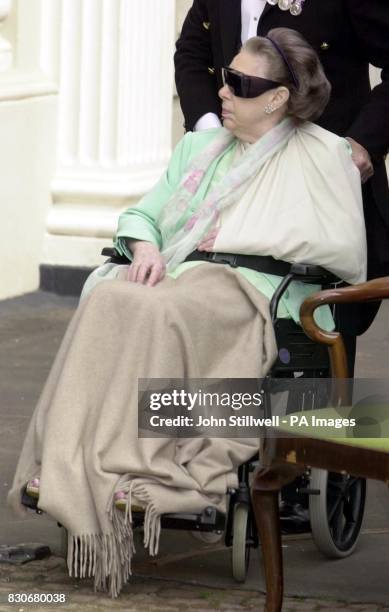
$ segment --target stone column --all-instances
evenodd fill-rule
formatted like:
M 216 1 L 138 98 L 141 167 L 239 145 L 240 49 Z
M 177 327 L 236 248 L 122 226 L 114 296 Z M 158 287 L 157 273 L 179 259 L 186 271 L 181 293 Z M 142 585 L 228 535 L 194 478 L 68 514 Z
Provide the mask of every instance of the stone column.
M 43 69 L 41 63 L 41 0 L 0 0 L 0 123 L 1 127 L 0 150 L 1 179 L 0 184 L 1 217 L 0 230 L 0 267 L 1 271 L 0 298 L 5 298 L 36 290 L 39 285 L 39 266 L 41 259 L 43 238 L 45 233 L 48 207 L 51 203 L 51 182 L 53 175 L 56 143 L 57 105 L 57 85 Z
M 99 252 L 102 245 L 108 244 L 116 227 L 118 215 L 123 208 L 136 201 L 155 183 L 165 168 L 171 152 L 171 127 L 173 84 L 173 62 L 175 19 L 175 0 L 42 0 L 42 62 L 46 72 L 59 82 L 58 146 L 56 172 L 52 183 L 53 203 L 47 220 L 47 233 L 44 246 L 43 263 L 54 265 L 87 266 L 101 263 Z

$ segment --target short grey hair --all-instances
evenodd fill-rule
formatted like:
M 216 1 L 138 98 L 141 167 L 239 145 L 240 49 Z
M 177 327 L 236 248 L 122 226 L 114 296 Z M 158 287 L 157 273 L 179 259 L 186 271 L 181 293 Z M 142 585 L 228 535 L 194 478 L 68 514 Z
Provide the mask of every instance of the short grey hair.
M 279 82 L 288 88 L 290 93 L 288 104 L 288 114 L 300 121 L 313 121 L 320 117 L 328 103 L 331 92 L 331 86 L 326 76 L 322 65 L 317 54 L 300 33 L 290 28 L 274 28 L 266 35 L 273 40 L 285 56 L 297 79 L 299 86 L 295 84 L 292 74 L 281 54 L 267 37 L 256 37 L 250 38 L 241 49 L 252 54 L 265 57 L 269 67 L 267 77 L 272 80 Z

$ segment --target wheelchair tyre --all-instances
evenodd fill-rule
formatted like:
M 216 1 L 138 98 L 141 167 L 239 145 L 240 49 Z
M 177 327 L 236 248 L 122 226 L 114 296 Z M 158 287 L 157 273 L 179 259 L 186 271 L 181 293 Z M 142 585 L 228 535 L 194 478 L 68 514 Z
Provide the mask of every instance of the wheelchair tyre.
M 250 557 L 250 547 L 247 543 L 247 538 L 249 523 L 249 508 L 248 504 L 237 502 L 234 507 L 233 522 L 232 555 L 232 573 L 233 577 L 237 582 L 242 583 L 246 580 Z
M 345 474 L 340 474 L 319 469 L 312 468 L 310 478 L 310 488 L 320 490 L 320 495 L 309 495 L 309 510 L 312 534 L 314 541 L 320 552 L 329 558 L 341 558 L 349 556 L 355 549 L 360 531 L 364 512 L 366 492 L 366 479 L 358 478 Z

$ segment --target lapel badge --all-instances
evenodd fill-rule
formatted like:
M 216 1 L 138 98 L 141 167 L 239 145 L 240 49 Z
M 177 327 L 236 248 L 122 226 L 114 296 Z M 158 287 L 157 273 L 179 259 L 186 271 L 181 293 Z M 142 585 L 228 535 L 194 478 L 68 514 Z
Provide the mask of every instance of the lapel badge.
M 298 16 L 301 14 L 306 0 L 267 0 L 268 4 L 273 6 L 278 5 L 280 9 L 284 11 L 288 11 L 294 16 Z
M 211 23 L 209 22 L 203 22 L 202 24 L 205 30 L 209 30 L 211 25 Z
M 320 46 L 321 50 L 325 51 L 329 49 L 330 46 L 329 43 L 325 42 L 322 42 Z

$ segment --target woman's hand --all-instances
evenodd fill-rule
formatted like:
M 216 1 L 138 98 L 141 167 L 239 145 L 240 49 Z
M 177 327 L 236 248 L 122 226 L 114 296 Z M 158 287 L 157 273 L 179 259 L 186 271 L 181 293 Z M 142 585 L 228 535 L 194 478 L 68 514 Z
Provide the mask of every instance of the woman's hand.
M 217 236 L 219 231 L 219 228 L 214 228 L 204 237 L 198 245 L 197 250 L 200 251 L 211 251 L 214 245 Z
M 133 254 L 133 261 L 129 268 L 127 281 L 141 283 L 151 287 L 155 285 L 164 278 L 166 271 L 166 264 L 158 248 L 153 244 L 149 242 L 133 240 L 127 243 Z

